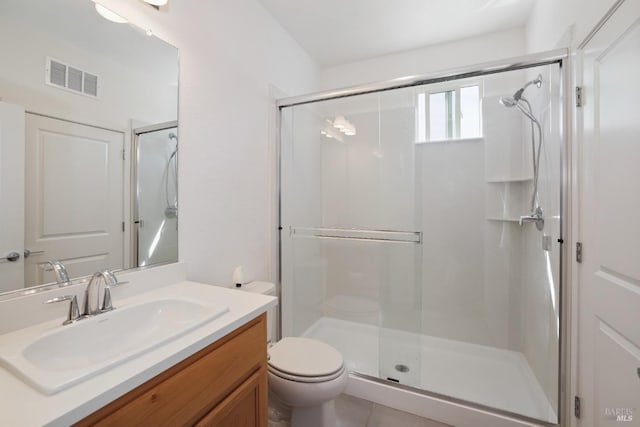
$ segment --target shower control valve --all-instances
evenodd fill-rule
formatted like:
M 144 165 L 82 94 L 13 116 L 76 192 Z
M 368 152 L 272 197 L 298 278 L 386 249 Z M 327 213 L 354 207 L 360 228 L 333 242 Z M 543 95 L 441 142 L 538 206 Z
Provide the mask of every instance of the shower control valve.
M 519 222 L 521 226 L 526 222 L 534 222 L 536 226 L 537 230 L 542 231 L 544 227 L 544 219 L 542 209 L 538 206 L 535 210 L 531 215 L 521 216 Z

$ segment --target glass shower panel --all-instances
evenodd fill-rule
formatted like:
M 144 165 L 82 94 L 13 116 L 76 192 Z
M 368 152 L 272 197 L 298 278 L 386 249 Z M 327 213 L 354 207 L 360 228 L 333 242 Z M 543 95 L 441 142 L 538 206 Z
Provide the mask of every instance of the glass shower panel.
M 136 221 L 137 229 L 137 266 L 143 266 L 167 262 L 176 262 L 178 258 L 178 233 L 177 174 L 177 153 L 178 145 L 177 126 L 144 133 L 137 135 L 135 191 L 135 202 L 137 213 Z
M 422 319 L 422 233 L 420 196 L 422 189 L 421 166 L 416 157 L 417 151 L 416 118 L 417 94 L 414 88 L 398 90 L 378 93 L 377 142 L 373 166 L 378 177 L 379 211 L 384 214 L 384 226 L 397 230 L 413 233 L 414 239 L 410 241 L 396 241 L 378 248 L 377 275 L 380 285 L 379 302 L 381 309 L 379 336 L 379 377 L 405 385 L 420 387 L 422 379 L 421 335 Z
M 400 332 L 420 330 L 419 259 L 421 236 L 415 223 L 414 133 L 415 107 L 413 91 L 404 93 L 378 94 L 323 103 L 285 108 L 282 112 L 281 156 L 282 254 L 283 334 L 315 337 L 333 345 L 344 354 L 348 368 L 353 371 L 411 384 L 419 383 L 419 335 Z M 358 337 L 359 345 L 353 346 L 354 335 Z

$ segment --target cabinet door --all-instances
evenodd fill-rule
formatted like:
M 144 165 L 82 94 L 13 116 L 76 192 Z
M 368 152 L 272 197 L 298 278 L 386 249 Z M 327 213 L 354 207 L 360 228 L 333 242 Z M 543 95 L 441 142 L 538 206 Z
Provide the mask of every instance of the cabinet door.
M 216 426 L 235 427 L 261 427 L 267 425 L 267 379 L 266 370 L 263 368 L 256 372 L 235 390 L 222 402 L 197 423 L 197 427 L 212 427 Z

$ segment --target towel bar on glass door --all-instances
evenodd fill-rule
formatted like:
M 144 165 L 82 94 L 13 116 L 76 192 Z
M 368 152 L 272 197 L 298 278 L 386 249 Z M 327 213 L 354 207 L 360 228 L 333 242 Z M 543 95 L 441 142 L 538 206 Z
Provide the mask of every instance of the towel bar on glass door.
M 411 243 L 422 244 L 422 232 L 412 231 L 402 231 L 380 230 L 360 229 L 330 228 L 296 227 L 290 227 L 290 235 L 293 236 L 356 240 L 361 240 L 382 242 Z

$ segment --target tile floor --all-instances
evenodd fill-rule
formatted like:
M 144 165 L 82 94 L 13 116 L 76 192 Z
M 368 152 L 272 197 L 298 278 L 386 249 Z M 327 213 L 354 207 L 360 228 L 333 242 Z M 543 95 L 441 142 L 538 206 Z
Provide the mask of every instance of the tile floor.
M 396 427 L 400 426 L 405 427 L 448 427 L 447 425 L 381 405 L 346 395 L 341 395 L 336 401 L 337 427 Z
M 336 405 L 337 427 L 449 427 L 447 425 L 381 405 L 343 394 L 336 399 L 335 403 Z M 270 405 L 269 416 L 269 427 L 290 427 L 290 413 L 285 410 Z

